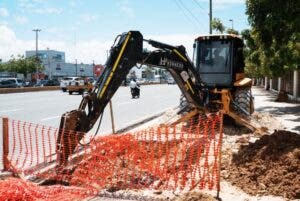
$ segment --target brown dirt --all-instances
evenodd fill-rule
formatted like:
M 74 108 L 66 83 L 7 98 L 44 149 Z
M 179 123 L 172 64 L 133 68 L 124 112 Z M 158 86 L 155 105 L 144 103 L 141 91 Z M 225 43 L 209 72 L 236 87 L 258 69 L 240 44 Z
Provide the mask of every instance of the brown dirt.
M 242 145 L 237 153 L 232 156 L 231 166 L 227 166 L 228 170 L 228 180 L 248 193 L 254 195 L 263 195 L 270 194 L 285 197 L 291 199 L 300 199 L 300 135 L 291 132 L 279 130 L 281 131 L 276 131 L 271 135 L 265 135 L 253 143 L 249 143 L 248 145 Z

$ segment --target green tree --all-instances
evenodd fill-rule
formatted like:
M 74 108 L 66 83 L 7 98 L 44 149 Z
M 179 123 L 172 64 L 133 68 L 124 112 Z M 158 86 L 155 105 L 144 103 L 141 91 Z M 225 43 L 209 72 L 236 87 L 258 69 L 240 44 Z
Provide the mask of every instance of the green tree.
M 9 72 L 20 73 L 24 75 L 25 77 L 29 74 L 37 72 L 36 71 L 37 65 L 39 71 L 43 71 L 44 69 L 44 68 L 41 63 L 40 60 L 38 60 L 34 57 L 25 58 L 24 55 L 19 55 L 16 57 L 15 57 L 12 55 L 10 60 L 6 63 L 2 63 L 0 66 L 0 71 L 5 71 Z
M 231 34 L 239 35 L 239 32 L 236 30 L 231 28 L 227 28 L 226 31 L 226 33 Z
M 270 69 L 272 76 L 281 76 L 287 71 L 293 70 L 299 68 L 300 58 L 299 44 L 300 44 L 300 0 L 279 0 L 275 1 L 269 0 L 247 0 L 246 3 L 247 8 L 246 12 L 248 15 L 248 19 L 252 28 L 252 35 L 256 37 L 254 39 L 260 51 L 259 60 L 264 69 Z
M 212 29 L 218 32 L 219 33 L 223 33 L 225 30 L 225 28 L 223 24 L 219 18 L 213 18 L 212 22 L 211 20 Z
M 270 76 L 270 70 L 267 65 L 264 64 L 268 62 L 268 58 L 264 56 L 264 55 L 259 42 L 258 42 L 256 33 L 252 30 L 246 29 L 241 32 L 241 35 L 245 43 L 244 53 L 245 59 L 245 73 L 250 77 L 259 77 Z

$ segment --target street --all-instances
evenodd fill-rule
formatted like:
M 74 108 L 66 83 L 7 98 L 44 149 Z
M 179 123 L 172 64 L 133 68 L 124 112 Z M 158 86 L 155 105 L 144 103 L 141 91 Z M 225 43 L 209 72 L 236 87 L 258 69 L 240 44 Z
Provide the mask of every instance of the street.
M 0 99 L 0 116 L 5 116 L 15 120 L 19 120 L 55 127 L 59 127 L 60 119 L 61 115 L 66 112 L 77 109 L 83 96 L 76 94 L 70 95 L 61 91 L 43 91 L 41 92 L 13 93 L 11 94 L 1 94 Z M 159 113 L 176 106 L 179 104 L 180 90 L 177 85 L 164 85 L 146 85 L 141 87 L 141 97 L 138 99 L 131 99 L 130 91 L 129 87 L 120 87 L 112 98 L 112 102 L 115 126 L 116 130 L 120 129 L 145 118 Z M 112 129 L 109 107 L 109 104 L 105 109 L 99 133 L 111 133 Z M 91 132 L 95 131 L 98 124 L 97 122 Z
M 12 119 L 35 123 L 54 127 L 58 127 L 60 122 L 60 118 L 63 113 L 77 109 L 83 96 L 76 94 L 70 95 L 61 91 L 43 91 L 41 92 L 13 93 L 11 94 L 1 94 L 0 99 L 0 116 L 5 116 Z M 112 98 L 113 111 L 116 130 L 123 128 L 138 121 L 172 108 L 179 105 L 179 98 L 181 93 L 177 85 L 146 85 L 141 87 L 141 97 L 138 99 L 131 99 L 130 91 L 128 87 L 120 87 Z M 299 104 L 273 102 L 275 95 L 258 87 L 252 88 L 255 104 L 255 110 L 258 112 L 267 112 L 274 115 L 289 130 L 299 132 L 299 127 L 297 119 L 299 112 Z M 112 129 L 109 105 L 105 109 L 99 133 L 111 133 Z M 98 121 L 90 132 L 93 133 L 95 131 L 98 124 Z

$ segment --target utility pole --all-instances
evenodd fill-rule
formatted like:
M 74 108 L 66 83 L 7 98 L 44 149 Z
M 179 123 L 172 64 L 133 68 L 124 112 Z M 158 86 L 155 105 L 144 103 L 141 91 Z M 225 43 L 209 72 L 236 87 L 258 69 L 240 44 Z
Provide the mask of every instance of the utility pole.
M 42 29 L 33 29 L 32 31 L 36 32 L 36 84 L 38 81 L 38 32 L 42 31 L 40 30 Z
M 209 34 L 212 34 L 212 0 L 209 0 Z

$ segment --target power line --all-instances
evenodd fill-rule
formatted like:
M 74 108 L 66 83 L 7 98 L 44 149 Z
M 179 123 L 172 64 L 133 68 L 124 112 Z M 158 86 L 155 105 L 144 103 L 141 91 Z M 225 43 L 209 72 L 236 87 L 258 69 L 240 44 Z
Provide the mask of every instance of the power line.
M 205 14 L 209 14 L 209 10 L 208 12 L 205 8 L 202 7 L 200 3 L 196 0 L 192 0 L 199 6 L 199 8 L 203 10 L 202 12 Z
M 193 21 L 185 12 L 177 1 L 178 0 L 175 0 L 176 5 L 178 6 L 181 11 L 182 9 L 182 12 L 188 21 L 192 24 L 194 28 L 196 27 Z M 199 28 L 198 31 L 200 30 Z
M 181 0 L 178 0 L 184 9 L 188 11 L 189 13 L 195 20 L 199 25 L 204 26 L 192 12 L 185 6 Z

